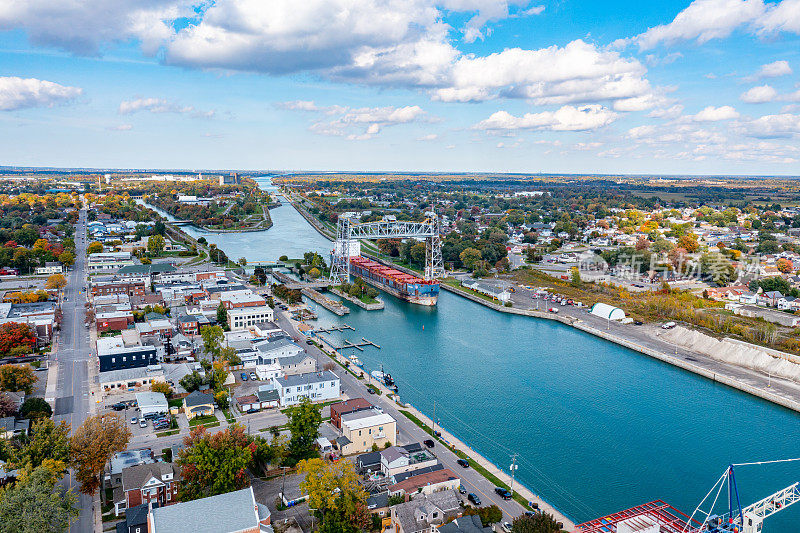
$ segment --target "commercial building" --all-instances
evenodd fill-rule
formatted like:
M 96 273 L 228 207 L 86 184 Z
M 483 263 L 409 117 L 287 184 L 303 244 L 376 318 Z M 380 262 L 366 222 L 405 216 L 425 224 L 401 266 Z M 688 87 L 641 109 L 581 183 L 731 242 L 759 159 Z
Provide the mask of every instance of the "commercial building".
M 342 415 L 365 410 L 372 409 L 373 405 L 363 398 L 353 398 L 345 401 L 334 404 L 330 406 L 331 423 L 334 427 L 342 429 L 341 420 Z
M 227 313 L 227 319 L 229 327 L 233 330 L 242 330 L 261 322 L 272 321 L 274 316 L 273 311 L 269 306 L 265 306 L 246 307 L 228 310 Z
M 298 404 L 302 397 L 307 397 L 313 402 L 322 402 L 337 399 L 341 396 L 340 379 L 332 371 L 326 370 L 325 371 L 293 375 L 287 375 L 280 378 L 273 378 L 273 383 L 278 392 L 282 406 L 290 406 Z
M 151 392 L 140 392 L 135 395 L 140 413 L 142 417 L 152 414 L 167 414 L 169 410 L 167 398 L 163 393 Z
M 130 368 L 108 371 L 99 373 L 99 382 L 100 386 L 104 392 L 122 391 L 131 389 L 133 390 L 145 387 L 149 388 L 152 384 L 166 381 L 165 373 L 159 364 L 155 366 Z
M 388 487 L 389 496 L 408 495 L 412 497 L 417 494 L 424 494 L 428 495 L 438 492 L 448 490 L 458 490 L 461 484 L 461 479 L 452 470 L 445 468 L 434 470 L 426 471 L 417 475 L 412 475 L 407 477 Z
M 389 415 L 373 409 L 347 413 L 341 417 L 342 436 L 350 440 L 349 444 L 342 442 L 340 448 L 343 455 L 347 455 L 369 451 L 375 446 L 382 448 L 387 445 L 394 446 L 396 442 L 396 421 Z
M 384 475 L 388 477 L 436 466 L 439 462 L 434 455 L 418 443 L 408 444 L 410 445 L 398 446 L 393 446 L 384 450 L 380 451 L 380 455 L 381 463 L 380 468 Z
M 125 294 L 130 297 L 137 296 L 143 296 L 146 290 L 144 281 L 112 279 L 108 280 L 100 280 L 92 282 L 91 292 L 93 296 L 116 294 Z
M 121 347 L 119 346 L 105 347 L 98 341 L 98 357 L 100 364 L 100 373 L 104 372 L 132 368 L 141 368 L 149 366 L 157 365 L 159 362 L 156 348 L 152 346 L 139 346 Z

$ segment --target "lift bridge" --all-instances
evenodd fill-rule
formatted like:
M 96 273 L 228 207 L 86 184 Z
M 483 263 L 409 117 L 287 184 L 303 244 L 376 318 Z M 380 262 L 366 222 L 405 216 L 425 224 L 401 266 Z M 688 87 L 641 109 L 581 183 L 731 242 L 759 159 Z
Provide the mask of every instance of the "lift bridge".
M 445 276 L 441 247 L 440 228 L 439 219 L 435 213 L 430 213 L 429 217 L 422 222 L 384 220 L 365 223 L 357 223 L 352 215 L 343 215 L 339 217 L 337 225 L 337 237 L 332 255 L 330 279 L 332 283 L 337 284 L 350 281 L 350 257 L 361 255 L 359 239 L 401 239 L 406 238 L 425 239 L 426 255 L 424 279 L 429 280 L 440 278 Z
M 596 519 L 576 526 L 576 530 L 582 533 L 761 533 L 765 519 L 800 501 L 800 483 L 796 482 L 746 507 L 742 507 L 733 467 L 800 461 L 799 458 L 730 465 L 720 477 L 692 514 L 688 516 L 660 500 L 655 501 Z M 722 507 L 718 514 L 717 507 Z

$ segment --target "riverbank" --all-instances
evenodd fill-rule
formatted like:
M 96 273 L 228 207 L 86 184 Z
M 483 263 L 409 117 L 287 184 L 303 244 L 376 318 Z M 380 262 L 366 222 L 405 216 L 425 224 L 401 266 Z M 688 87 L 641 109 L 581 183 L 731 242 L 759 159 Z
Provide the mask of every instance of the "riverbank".
M 638 339 L 629 338 L 622 332 L 613 332 L 595 327 L 578 318 L 535 310 L 501 306 L 460 289 L 441 282 L 440 288 L 499 312 L 556 321 L 690 372 L 800 413 L 800 386 L 786 381 L 779 381 L 768 376 L 763 376 L 748 369 L 715 360 L 697 352 L 684 349 L 681 354 L 676 348 L 674 354 L 670 353 L 670 345 L 660 340 L 653 344 L 663 344 L 663 347 L 647 346 Z M 313 216 L 289 198 L 290 204 L 305 218 L 318 233 L 329 240 L 333 240 L 333 236 L 327 232 Z M 416 275 L 413 271 L 391 262 L 392 267 L 405 272 Z M 385 260 L 372 256 L 370 258 L 386 264 Z
M 384 302 L 379 299 L 376 299 L 376 302 L 370 303 L 366 303 L 362 301 L 358 298 L 353 297 L 341 291 L 335 287 L 329 287 L 329 291 L 334 294 L 364 309 L 369 311 L 374 310 L 379 310 L 384 308 L 385 306 Z

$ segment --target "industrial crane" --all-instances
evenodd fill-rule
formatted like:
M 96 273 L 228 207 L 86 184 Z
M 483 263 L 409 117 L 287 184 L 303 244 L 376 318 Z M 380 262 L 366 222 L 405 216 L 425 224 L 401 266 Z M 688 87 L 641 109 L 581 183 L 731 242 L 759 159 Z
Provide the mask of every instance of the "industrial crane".
M 386 218 L 380 221 L 364 223 L 358 223 L 354 221 L 354 215 L 345 213 L 340 216 L 337 223 L 337 236 L 332 254 L 330 280 L 336 284 L 349 281 L 350 271 L 350 257 L 361 255 L 359 239 L 381 239 L 412 238 L 425 239 L 426 249 L 426 258 L 424 278 L 428 280 L 444 277 L 445 274 L 442 257 L 439 220 L 436 214 L 431 212 L 423 222 L 399 221 Z

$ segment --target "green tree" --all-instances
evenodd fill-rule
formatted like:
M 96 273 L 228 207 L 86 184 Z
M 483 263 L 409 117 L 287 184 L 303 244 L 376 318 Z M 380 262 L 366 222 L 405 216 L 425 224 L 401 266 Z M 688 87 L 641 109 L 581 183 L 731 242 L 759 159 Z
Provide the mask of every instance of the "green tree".
M 75 256 L 73 252 L 69 250 L 65 250 L 65 251 L 61 253 L 58 257 L 58 261 L 62 263 L 63 265 L 68 266 L 72 266 L 75 261 Z
M 367 494 L 361 486 L 353 464 L 349 461 L 328 462 L 318 458 L 300 461 L 297 468 L 299 474 L 306 474 L 300 485 L 301 491 L 309 496 L 309 507 L 317 510 L 323 521 L 319 531 L 332 532 L 354 532 L 368 528 L 371 520 L 367 512 L 365 517 L 363 511 L 366 502 Z
M 20 416 L 24 418 L 36 419 L 45 418 L 49 419 L 52 415 L 52 407 L 42 398 L 36 397 L 32 397 L 25 400 L 20 409 Z
M 225 493 L 249 486 L 249 480 L 245 470 L 252 459 L 250 441 L 241 426 L 235 424 L 212 435 L 202 426 L 195 428 L 185 440 L 177 463 L 181 466 L 182 479 L 179 488 L 179 497 L 182 502 Z
M 30 394 L 37 379 L 33 370 L 29 365 L 23 365 L 5 364 L 0 367 L 0 391 L 11 391 L 9 392 L 23 391 L 27 394 Z
M 227 321 L 227 310 L 224 305 L 220 303 L 216 311 L 216 316 L 217 324 L 222 326 L 223 328 L 228 326 Z
M 226 409 L 230 406 L 229 396 L 228 392 L 225 390 L 221 390 L 214 395 L 215 400 L 220 409 Z
M 166 243 L 164 237 L 158 234 L 155 234 L 148 237 L 147 248 L 150 253 L 158 257 L 163 251 L 165 247 Z
M 470 247 L 465 249 L 459 254 L 459 258 L 463 266 L 467 269 L 471 271 L 475 268 L 477 263 L 481 260 L 481 252 L 475 248 Z
M 512 533 L 561 533 L 563 530 L 557 524 L 556 520 L 549 514 L 540 513 L 532 516 L 526 515 L 522 515 L 514 519 L 512 523 Z
M 68 530 L 71 522 L 79 516 L 79 510 L 75 507 L 76 499 L 71 491 L 64 492 L 60 487 L 56 487 L 56 479 L 61 475 L 46 466 L 41 466 L 23 474 L 16 484 L 0 492 L 0 533 L 17 533 L 64 532 Z
M 503 514 L 499 507 L 495 505 L 480 507 L 475 508 L 469 507 L 464 510 L 464 515 L 478 515 L 481 519 L 483 526 L 487 527 L 491 524 L 499 522 L 502 520 Z
M 202 375 L 196 371 L 194 371 L 190 374 L 188 374 L 181 379 L 179 381 L 180 386 L 185 390 L 190 393 L 194 391 L 199 389 L 205 382 L 205 381 Z
M 36 421 L 33 425 L 29 441 L 20 449 L 14 462 L 19 468 L 34 469 L 40 466 L 47 460 L 56 461 L 65 466 L 70 462 L 70 425 L 63 421 L 57 424 L 47 417 Z
M 314 450 L 314 442 L 318 435 L 319 426 L 322 422 L 321 407 L 313 404 L 307 397 L 302 397 L 299 404 L 290 407 L 287 414 L 288 420 L 288 426 L 290 430 L 289 453 L 294 459 L 303 459 L 311 456 Z
M 212 361 L 219 357 L 221 349 L 221 344 L 224 337 L 224 332 L 221 326 L 216 325 L 214 326 L 203 326 L 200 331 L 203 343 L 205 353 L 212 357 Z M 219 308 L 217 312 L 219 314 Z

